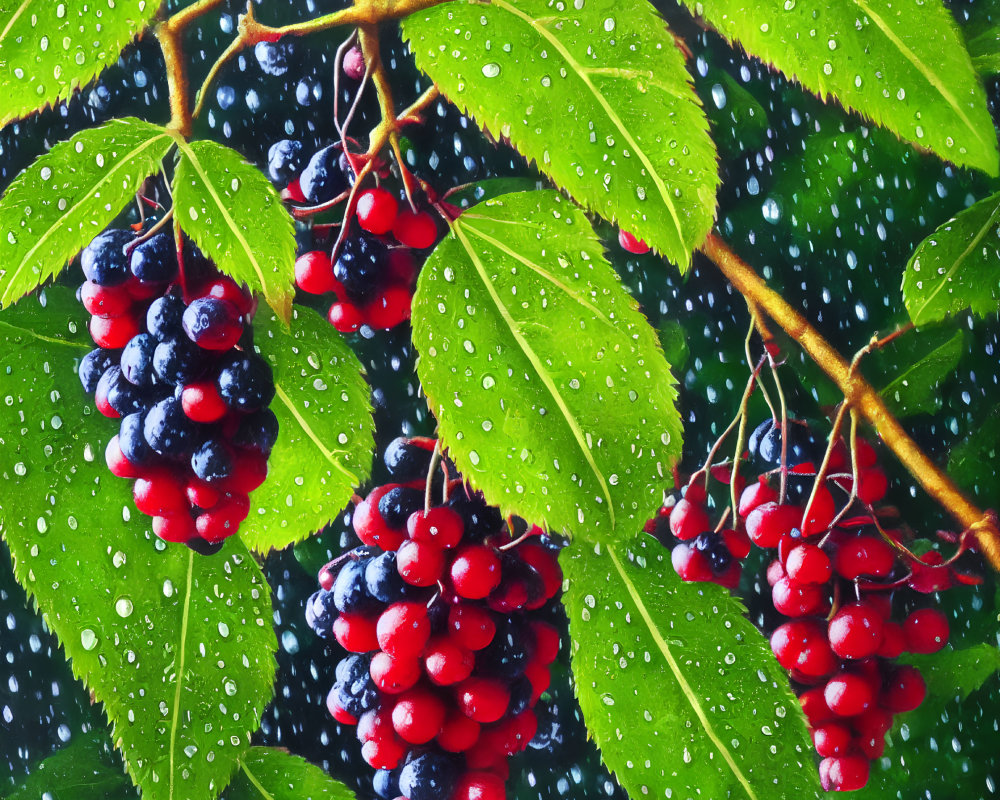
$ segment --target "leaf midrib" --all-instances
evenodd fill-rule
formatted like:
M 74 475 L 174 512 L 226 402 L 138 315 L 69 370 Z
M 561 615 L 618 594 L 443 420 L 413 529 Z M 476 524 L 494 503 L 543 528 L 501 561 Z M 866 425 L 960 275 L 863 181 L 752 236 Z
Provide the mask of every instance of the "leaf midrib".
M 464 227 L 460 220 L 452 225 L 452 229 L 466 251 L 478 273 L 481 280 L 511 334 L 529 361 L 558 407 L 592 472 L 600 484 L 607 506 L 611 529 L 615 528 L 615 511 L 609 487 L 605 477 L 597 465 L 592 453 L 587 445 L 583 432 L 541 360 L 520 331 L 520 327 L 503 302 L 489 278 L 483 265 L 464 232 Z
M 308 423 L 283 388 L 280 382 L 275 381 L 275 390 L 277 396 L 287 408 L 306 435 L 313 443 L 328 462 L 352 482 L 352 486 L 356 486 L 358 482 L 358 477 L 346 469 L 334 456 L 334 452 L 346 452 L 341 450 L 332 450 L 326 447 L 318 435 Z
M 759 800 L 748 780 L 736 763 L 732 754 L 715 731 L 702 704 L 680 668 L 672 653 L 669 645 L 660 633 L 651 615 L 634 584 L 627 575 L 613 545 L 609 545 L 606 549 L 619 576 L 625 585 L 629 596 L 678 683 L 685 698 L 698 718 L 705 732 L 751 800 Z
M 552 46 L 561 55 L 583 82 L 616 128 L 622 135 L 645 167 L 671 216 L 675 228 L 678 241 L 682 248 L 686 248 L 683 227 L 677 210 L 658 171 L 605 97 L 592 82 L 587 71 L 572 55 L 562 42 L 535 19 L 521 11 L 505 0 L 489 0 L 490 4 L 502 9 L 524 21 Z
M 80 206 L 97 194 L 104 185 L 108 184 L 120 169 L 135 162 L 144 151 L 164 138 L 172 140 L 170 133 L 164 132 L 146 140 L 129 152 L 126 157 L 118 160 L 115 164 L 83 197 L 65 211 L 56 221 L 51 224 L 45 232 L 27 252 L 8 279 L 6 287 L 0 295 L 0 308 L 10 302 L 9 293 L 15 282 L 27 265 L 32 255 L 45 243 L 50 239 L 55 231 L 80 208 Z M 56 274 L 57 270 L 52 273 Z
M 948 104 L 956 113 L 968 129 L 978 141 L 989 149 L 989 145 L 983 135 L 968 117 L 957 100 L 934 72 L 930 70 L 916 54 L 900 39 L 879 14 L 872 10 L 868 3 L 863 0 L 853 0 L 854 4 L 872 19 L 885 36 L 897 49 L 917 70 L 931 86 Z
M 949 348 L 954 349 L 957 340 L 960 354 L 960 342 L 963 336 L 962 332 L 958 331 L 955 335 L 933 349 L 898 375 L 879 392 L 886 397 L 895 387 L 901 386 L 921 369 L 930 366 L 935 362 L 950 360 L 949 354 L 942 352 Z M 923 393 L 928 394 L 933 387 L 928 387 Z
M 915 324 L 920 324 L 925 321 L 932 321 L 923 319 L 923 313 L 949 282 L 954 274 L 960 267 L 973 250 L 977 248 L 985 235 L 994 226 L 994 221 L 1000 213 L 1000 193 L 991 197 L 996 200 L 997 205 L 975 236 L 954 262 L 947 272 L 939 277 L 937 287 L 925 298 L 923 302 L 915 305 L 915 311 L 911 315 Z M 914 262 L 920 258 L 920 252 L 914 258 Z
M 18 333 L 27 335 L 46 343 L 78 348 L 90 351 L 91 347 L 84 343 L 71 341 L 48 336 L 35 332 L 30 329 L 17 326 L 0 319 L 0 328 L 5 328 L 14 331 Z
M 3 43 L 10 31 L 12 27 L 28 6 L 32 0 L 24 0 L 19 7 L 12 15 L 6 26 L 0 34 L 0 48 L 2 48 Z
M 245 759 L 240 759 L 240 766 L 253 786 L 259 791 L 264 800 L 274 800 L 273 795 L 267 791 L 247 765 Z
M 188 556 L 187 578 L 178 649 L 178 666 L 175 679 L 175 691 L 169 741 L 168 797 L 173 800 L 176 783 L 175 761 L 176 755 L 176 740 L 181 717 L 181 697 L 184 680 L 186 649 L 192 590 L 195 552 L 191 550 Z

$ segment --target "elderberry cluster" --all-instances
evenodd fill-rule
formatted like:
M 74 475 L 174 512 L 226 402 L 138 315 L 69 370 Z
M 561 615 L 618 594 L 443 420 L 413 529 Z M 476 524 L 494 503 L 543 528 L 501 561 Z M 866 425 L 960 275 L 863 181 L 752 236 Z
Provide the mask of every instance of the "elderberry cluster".
M 417 267 L 412 251 L 430 248 L 438 238 L 437 222 L 428 211 L 412 211 L 406 204 L 401 210 L 397 197 L 385 187 L 373 187 L 357 192 L 354 217 L 360 230 L 347 235 L 331 260 L 330 250 L 315 249 L 300 255 L 295 264 L 296 285 L 304 292 L 317 295 L 335 294 L 327 315 L 330 323 L 341 332 L 355 332 L 363 325 L 387 330 L 408 319 Z M 268 170 L 271 178 L 279 183 L 290 180 L 282 195 L 288 200 L 316 205 L 344 199 L 355 180 L 354 168 L 348 155 L 338 143 L 315 151 L 303 168 L 302 143 L 283 139 L 270 148 Z
M 738 525 L 716 533 L 712 525 L 706 491 L 709 476 L 728 484 L 732 475 L 729 465 L 706 467 L 705 480 L 693 478 L 673 506 L 664 508 L 645 528 L 673 548 L 671 561 L 682 580 L 713 581 L 731 588 L 740 580 L 740 559 L 749 554 L 750 544 L 777 551 L 766 572 L 773 608 L 786 620 L 771 632 L 770 645 L 779 663 L 790 673 L 809 723 L 824 789 L 843 791 L 860 789 L 867 784 L 870 760 L 880 758 L 895 714 L 916 709 L 927 691 L 918 668 L 894 662 L 903 653 L 933 653 L 945 647 L 950 633 L 946 616 L 935 608 L 918 608 L 898 619 L 906 588 L 923 595 L 947 588 L 957 581 L 969 583 L 978 580 L 954 570 L 935 550 L 918 557 L 905 548 L 903 531 L 884 524 L 892 512 L 878 509 L 888 487 L 872 444 L 858 438 L 853 455 L 842 439 L 833 443 L 823 481 L 816 478 L 826 448 L 805 422 L 788 419 L 783 436 L 781 425 L 768 418 L 750 436 L 748 458 L 760 471 L 747 485 L 738 473 Z
M 376 794 L 386 800 L 504 800 L 508 757 L 525 749 L 537 731 L 534 707 L 550 682 L 549 667 L 559 651 L 559 630 L 541 618 L 562 587 L 555 546 L 541 530 L 515 519 L 513 531 L 498 510 L 467 489 L 448 467 L 447 500 L 425 507 L 425 478 L 431 465 L 434 441 L 397 439 L 387 450 L 385 461 L 394 482 L 374 488 L 355 510 L 352 525 L 363 544 L 323 568 L 319 576 L 321 588 L 307 601 L 306 618 L 318 635 L 335 639 L 351 654 L 337 663 L 336 680 L 326 701 L 331 715 L 341 723 L 356 724 L 364 760 L 376 770 L 373 783 Z M 429 489 L 440 498 L 445 478 Z
M 178 260 L 172 236 L 163 232 L 142 240 L 132 230 L 110 229 L 97 236 L 80 255 L 86 280 L 77 294 L 91 316 L 89 330 L 97 347 L 81 360 L 78 373 L 85 390 L 94 393 L 97 410 L 106 417 L 121 420 L 119 431 L 108 443 L 105 458 L 112 474 L 133 480 L 135 508 L 152 518 L 152 530 L 165 541 L 184 543 L 201 554 L 217 552 L 225 538 L 235 533 L 249 511 L 248 493 L 265 481 L 268 455 L 277 437 L 278 421 L 268 406 L 275 392 L 270 366 L 252 350 L 248 320 L 253 308 L 252 298 L 228 277 L 218 275 L 196 249 L 186 245 L 184 255 L 189 294 L 186 299 L 180 288 Z

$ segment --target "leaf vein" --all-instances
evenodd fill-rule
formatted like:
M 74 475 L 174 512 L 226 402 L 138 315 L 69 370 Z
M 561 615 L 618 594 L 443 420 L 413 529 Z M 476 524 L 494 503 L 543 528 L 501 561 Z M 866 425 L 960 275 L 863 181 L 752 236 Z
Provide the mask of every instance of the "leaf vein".
M 175 691 L 169 743 L 169 788 L 168 797 L 172 800 L 176 783 L 175 765 L 176 751 L 176 739 L 181 716 L 180 703 L 184 677 L 186 646 L 192 589 L 194 566 L 194 551 L 189 552 L 185 595 L 178 652 L 178 666 L 175 679 Z
M 714 729 L 701 703 L 684 675 L 669 646 L 661 634 L 635 586 L 625 571 L 613 546 L 607 546 L 607 552 L 626 587 L 630 597 L 677 681 L 685 697 L 698 717 L 708 737 L 713 743 L 751 800 L 757 800 L 757 796 L 753 790 L 747 778 L 736 763 L 731 752 L 725 746 Z
M 274 800 L 273 795 L 267 791 L 256 776 L 252 772 L 247 765 L 244 759 L 240 759 L 240 766 L 243 771 L 249 780 L 260 793 L 264 800 Z
M 463 226 L 457 222 L 453 227 L 454 232 L 468 253 L 486 289 L 511 333 L 534 368 L 560 410 L 590 468 L 600 484 L 606 501 L 612 530 L 615 526 L 615 513 L 610 491 L 605 477 L 595 462 L 593 455 L 586 443 L 586 438 L 576 419 L 572 414 L 550 375 L 539 358 L 521 332 L 520 327 L 509 312 L 486 273 L 485 268 L 463 231 Z
M 358 477 L 343 466 L 334 456 L 334 452 L 345 452 L 327 448 L 299 411 L 279 382 L 275 382 L 276 394 L 288 409 L 302 429 L 328 462 L 352 481 L 355 486 L 358 482 Z

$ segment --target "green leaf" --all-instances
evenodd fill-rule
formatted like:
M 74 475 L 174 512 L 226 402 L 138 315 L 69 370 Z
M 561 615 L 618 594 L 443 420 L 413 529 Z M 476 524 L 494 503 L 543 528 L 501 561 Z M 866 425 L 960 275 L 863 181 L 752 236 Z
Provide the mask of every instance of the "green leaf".
M 701 244 L 713 225 L 718 177 L 715 148 L 709 135 L 707 118 L 692 87 L 682 55 L 661 18 L 646 0 L 592 0 L 554 4 L 543 0 L 458 0 L 418 12 L 403 20 L 403 36 L 408 39 L 418 64 L 453 102 L 493 134 L 503 136 L 581 204 L 641 238 L 684 269 L 690 264 L 691 252 Z
M 272 628 L 270 590 L 259 567 L 239 539 L 231 539 L 217 556 L 203 558 L 182 545 L 166 545 L 149 532 L 148 519 L 134 510 L 129 483 L 109 474 L 102 458 L 107 440 L 117 431 L 114 423 L 98 415 L 74 376 L 76 363 L 91 348 L 72 291 L 53 287 L 37 298 L 26 299 L 0 316 L 0 395 L 8 399 L 0 407 L 0 531 L 10 548 L 18 580 L 31 595 L 65 649 L 75 675 L 92 691 L 113 724 L 113 738 L 145 800 L 213 799 L 227 782 L 271 697 L 276 642 Z
M 632 797 L 694 797 L 804 800 L 818 796 L 819 788 L 811 744 L 798 703 L 763 637 L 745 617 L 742 605 L 718 585 L 682 583 L 670 564 L 669 552 L 647 535 L 627 542 L 589 549 L 575 545 L 559 558 L 570 584 L 564 598 L 570 622 L 572 664 L 576 689 L 588 730 L 601 749 L 604 761 Z
M 251 495 L 253 509 L 239 531 L 246 544 L 259 552 L 282 547 L 305 538 L 328 524 L 349 501 L 355 488 L 361 486 L 370 476 L 374 428 L 368 388 L 359 359 L 334 329 L 313 310 L 295 305 L 289 333 L 273 315 L 258 315 L 255 321 L 255 345 L 272 366 L 277 394 L 271 406 L 279 421 L 279 436 L 269 459 L 267 481 Z
M 160 169 L 160 162 L 174 143 L 172 135 L 165 129 L 136 119 L 115 120 L 95 129 L 82 131 L 68 141 L 56 145 L 15 179 L 0 200 L 0 308 L 11 304 L 60 272 L 69 261 L 113 220 L 130 200 L 146 178 Z
M 961 486 L 989 504 L 994 504 L 1000 495 L 1000 472 L 996 468 L 1000 454 L 1000 406 L 995 406 L 989 415 L 963 441 L 952 448 L 948 464 L 948 474 Z
M 584 214 L 555 191 L 503 195 L 462 214 L 422 268 L 413 305 L 413 340 L 419 352 L 418 372 L 442 438 L 465 477 L 494 504 L 537 523 L 586 536 L 609 537 L 614 529 L 635 530 L 658 508 L 663 485 L 681 448 L 681 430 L 673 379 L 653 331 L 620 284 Z
M 110 744 L 104 732 L 91 731 L 83 734 L 75 734 L 69 744 L 32 766 L 30 772 L 11 793 L 4 795 L 5 800 L 37 800 L 42 797 L 51 800 L 106 800 L 111 797 L 119 800 L 136 796 L 127 777 L 122 769 L 120 760 L 112 757 Z
M 690 350 L 687 339 L 687 334 L 683 326 L 677 320 L 666 318 L 661 321 L 657 332 L 659 341 L 667 361 L 671 366 L 672 372 L 676 375 L 683 375 L 690 356 Z
M 919 245 L 907 265 L 902 284 L 904 302 L 911 319 L 917 325 L 940 321 L 949 315 L 968 308 L 980 315 L 995 313 L 1000 305 L 1000 191 L 961 212 L 938 228 Z
M 508 193 L 534 191 L 544 188 L 541 181 L 530 178 L 510 177 L 508 178 L 490 178 L 470 184 L 449 195 L 446 201 L 459 208 L 464 209 L 476 204 Z
M 730 41 L 735 42 L 822 97 L 831 95 L 844 106 L 874 120 L 902 138 L 957 164 L 975 167 L 995 176 L 1000 168 L 996 136 L 986 105 L 986 98 L 954 20 L 940 0 L 912 3 L 892 3 L 882 0 L 821 3 L 814 0 L 763 0 L 749 4 L 738 0 L 682 0 L 693 12 L 703 17 Z
M 102 10 L 99 4 L 54 2 L 50 0 L 8 0 L 0 4 L 0 90 L 4 98 L 0 113 L 0 127 L 41 108 L 69 97 L 74 90 L 88 83 L 116 60 L 123 49 L 156 15 L 160 4 L 149 0 L 120 0 Z
M 966 38 L 966 45 L 974 67 L 979 75 L 985 78 L 1000 73 L 1000 17 L 987 25 L 980 27 L 978 31 Z
M 211 141 L 197 141 L 180 145 L 178 164 L 173 183 L 173 196 L 176 218 L 182 228 L 222 272 L 260 293 L 285 324 L 290 320 L 293 293 L 295 250 L 294 225 L 271 183 L 236 151 Z
M 942 329 L 910 334 L 897 341 L 880 353 L 876 365 L 881 385 L 880 393 L 896 416 L 906 416 L 921 412 L 933 413 L 941 408 L 940 383 L 953 375 L 956 367 L 965 350 L 965 332 Z
M 993 645 L 983 643 L 959 650 L 946 649 L 930 655 L 907 654 L 901 657 L 900 661 L 916 666 L 926 680 L 929 697 L 941 703 L 956 697 L 963 701 L 973 692 L 979 689 L 987 679 L 1000 669 L 1000 651 Z
M 276 748 L 252 747 L 240 761 L 240 768 L 224 795 L 224 800 L 354 800 L 354 794 L 343 784 L 334 780 L 318 767 L 311 764 L 302 758 Z

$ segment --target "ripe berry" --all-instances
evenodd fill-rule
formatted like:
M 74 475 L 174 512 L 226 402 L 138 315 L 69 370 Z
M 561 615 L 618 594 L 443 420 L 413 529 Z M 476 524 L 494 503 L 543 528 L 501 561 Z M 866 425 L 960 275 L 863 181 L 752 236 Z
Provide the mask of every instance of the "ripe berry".
M 355 46 L 349 49 L 345 54 L 342 63 L 342 67 L 345 75 L 352 80 L 361 80 L 364 76 L 366 70 L 364 56 L 360 47 Z
M 486 597 L 499 585 L 501 578 L 500 560 L 495 550 L 484 545 L 465 545 L 457 550 L 450 568 L 450 577 L 456 593 L 461 597 L 469 599 L 480 599 Z
M 510 694 L 504 683 L 496 679 L 472 677 L 465 680 L 456 687 L 456 696 L 459 707 L 466 716 L 480 723 L 490 723 L 499 720 L 506 711 L 510 702 Z
M 903 631 L 906 643 L 906 649 L 914 653 L 930 654 L 939 651 L 947 644 L 949 636 L 949 626 L 947 618 L 941 611 L 931 608 L 926 608 L 912 612 L 903 623 Z
M 99 347 L 109 349 L 123 348 L 129 340 L 140 332 L 138 321 L 130 314 L 115 317 L 91 317 L 88 327 L 91 336 L 95 344 Z
M 80 299 L 86 310 L 93 315 L 111 317 L 122 316 L 128 313 L 132 308 L 133 300 L 124 286 L 106 287 L 91 281 L 86 281 L 80 288 Z
M 789 534 L 793 529 L 797 529 L 801 521 L 801 511 L 798 507 L 790 505 L 780 505 L 775 502 L 769 502 L 756 507 L 746 518 L 746 531 L 752 541 L 760 547 L 767 548 L 777 547 L 781 537 Z
M 850 729 L 844 724 L 833 722 L 829 722 L 818 726 L 812 730 L 812 740 L 817 753 L 822 757 L 830 757 L 848 754 L 852 741 L 852 735 Z
M 362 757 L 372 768 L 390 770 L 396 768 L 407 752 L 406 744 L 395 736 L 372 740 L 365 743 L 362 748 Z
M 425 688 L 414 688 L 400 695 L 393 709 L 392 716 L 393 727 L 402 739 L 412 744 L 425 744 L 437 735 L 444 721 L 445 715 L 445 705 L 438 696 Z
M 771 636 L 770 643 L 778 661 L 786 670 L 796 669 L 809 677 L 820 677 L 831 674 L 837 665 L 837 660 L 827 640 L 825 625 L 816 619 L 800 619 L 780 625 Z
M 336 330 L 342 333 L 354 333 L 364 324 L 364 318 L 359 308 L 351 302 L 345 301 L 339 301 L 332 304 L 328 312 L 327 319 Z
M 875 699 L 873 690 L 869 681 L 863 676 L 851 673 L 842 673 L 830 678 L 824 689 L 824 698 L 831 711 L 840 716 L 854 716 L 865 711 L 871 706 Z
M 455 769 L 450 760 L 443 755 L 432 753 L 426 753 L 415 758 L 404 766 L 400 775 L 400 791 L 407 800 L 439 800 L 450 797 L 456 777 Z
M 693 502 L 686 497 L 679 500 L 670 512 L 669 521 L 671 533 L 680 540 L 692 540 L 704 531 L 712 529 L 711 522 L 703 505 Z
M 629 253 L 636 254 L 643 254 L 648 252 L 650 248 L 645 242 L 639 239 L 632 234 L 620 229 L 618 235 L 618 241 L 620 246 Z
M 772 588 L 772 599 L 776 610 L 784 616 L 793 617 L 800 617 L 818 613 L 822 608 L 826 599 L 824 589 L 814 584 L 801 584 L 786 576 L 780 579 Z
M 377 235 L 381 235 L 390 232 L 395 221 L 398 209 L 398 202 L 392 193 L 382 188 L 373 188 L 362 192 L 357 196 L 356 213 L 359 224 L 364 230 Z
M 296 285 L 302 290 L 311 294 L 324 294 L 328 292 L 335 291 L 339 284 L 333 276 L 333 268 L 328 254 L 322 251 L 316 250 L 305 253 L 296 259 L 294 268 Z
M 268 174 L 275 183 L 281 185 L 286 184 L 300 172 L 304 162 L 303 153 L 303 145 L 300 141 L 284 139 L 274 143 L 268 150 Z
M 142 282 L 155 284 L 168 282 L 174 280 L 178 271 L 178 265 L 173 237 L 167 233 L 160 233 L 140 244 L 131 251 L 129 265 L 131 274 Z
M 861 576 L 884 577 L 891 573 L 895 565 L 895 551 L 885 540 L 873 536 L 861 535 L 843 542 L 839 545 L 834 558 L 833 566 L 837 573 L 848 580 L 853 580 Z
M 828 791 L 854 791 L 862 788 L 867 784 L 870 769 L 868 760 L 862 756 L 850 755 L 828 758 L 822 761 L 819 768 L 821 783 L 824 789 Z
M 437 738 L 438 745 L 446 751 L 456 753 L 467 750 L 473 746 L 479 738 L 481 727 L 479 723 L 471 719 L 456 709 L 448 712 Z
M 858 602 L 844 605 L 830 621 L 828 631 L 831 648 L 840 658 L 863 659 L 875 654 L 881 644 L 883 632 L 883 621 L 881 616 L 872 606 L 865 602 Z
M 232 303 L 212 297 L 204 297 L 195 300 L 188 306 L 182 317 L 182 326 L 188 337 L 202 349 L 213 351 L 228 351 L 236 344 L 243 332 L 243 326 L 239 311 Z
M 440 506 L 429 509 L 426 513 L 422 510 L 414 511 L 407 519 L 407 533 L 412 541 L 433 543 L 439 548 L 454 548 L 460 543 L 464 531 L 464 527 L 461 517 L 453 510 L 445 506 Z
M 379 652 L 374 655 L 371 662 L 371 676 L 377 687 L 382 691 L 388 694 L 397 694 L 415 686 L 421 675 L 421 668 L 420 661 L 414 657 L 394 659 L 386 652 Z
M 364 308 L 363 311 L 370 326 L 377 329 L 389 330 L 410 318 L 412 295 L 406 287 L 400 286 L 390 286 L 378 292 Z
M 334 636 L 343 648 L 352 653 L 366 653 L 378 649 L 380 645 L 377 634 L 377 618 L 359 614 L 341 613 L 333 624 Z
M 424 665 L 428 676 L 433 683 L 440 686 L 452 685 L 468 678 L 472 672 L 475 662 L 472 652 L 466 649 L 453 639 L 445 636 L 439 636 L 431 639 L 428 644 L 424 656 Z
M 131 243 L 134 237 L 130 231 L 117 229 L 110 229 L 96 236 L 81 253 L 81 266 L 87 279 L 102 286 L 115 286 L 125 283 L 131 275 L 128 265 L 128 260 L 124 253 L 125 247 Z
M 410 540 L 402 542 L 397 552 L 396 564 L 400 575 L 406 582 L 412 585 L 423 587 L 435 585 L 441 577 L 445 564 L 444 551 L 433 543 Z
M 255 411 L 269 404 L 273 398 L 275 393 L 273 378 L 270 366 L 261 357 L 251 353 L 242 353 L 233 351 L 225 356 L 221 362 L 216 384 L 220 396 L 229 407 L 242 412 Z
M 299 187 L 303 197 L 308 203 L 319 204 L 331 200 L 349 188 L 347 178 L 341 170 L 339 164 L 340 148 L 336 145 L 331 145 L 314 153 L 298 179 Z
M 829 580 L 832 569 L 830 560 L 826 553 L 815 544 L 803 543 L 792 548 L 789 553 L 784 565 L 786 572 L 790 578 L 801 584 L 824 584 Z
M 223 401 L 213 381 L 201 381 L 186 385 L 182 391 L 181 400 L 182 409 L 187 417 L 195 422 L 208 423 L 219 421 L 228 411 L 228 407 Z
M 421 249 L 431 247 L 437 239 L 437 226 L 433 216 L 427 212 L 423 211 L 414 213 L 409 208 L 405 208 L 398 213 L 392 228 L 393 234 L 397 240 L 408 248 Z
M 430 635 L 431 627 L 426 608 L 423 604 L 417 602 L 401 601 L 392 604 L 379 616 L 376 629 L 378 645 L 386 652 L 396 658 L 416 657 L 421 653 Z
M 476 651 L 485 648 L 493 639 L 497 630 L 495 621 L 490 613 L 478 606 L 468 603 L 457 603 L 450 608 L 448 616 L 448 629 L 452 637 L 460 644 L 468 650 Z

